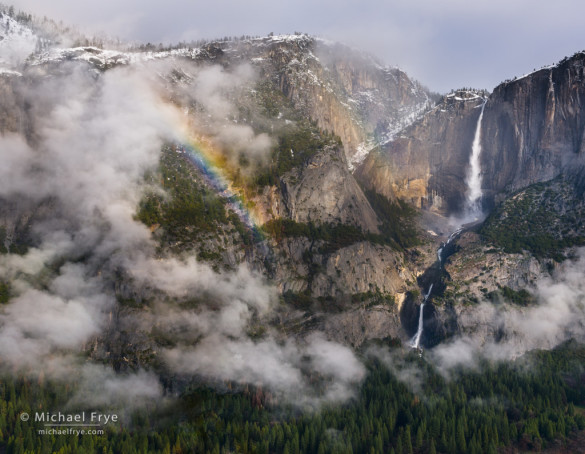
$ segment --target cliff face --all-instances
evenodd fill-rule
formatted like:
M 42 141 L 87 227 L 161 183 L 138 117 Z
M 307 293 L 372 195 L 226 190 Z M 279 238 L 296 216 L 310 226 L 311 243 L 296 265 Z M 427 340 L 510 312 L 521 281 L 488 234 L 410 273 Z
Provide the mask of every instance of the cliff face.
M 485 101 L 483 97 L 473 92 L 460 91 L 447 96 L 433 109 L 413 125 L 401 132 L 400 136 L 369 155 L 361 166 L 355 172 L 356 177 L 365 185 L 376 190 L 390 198 L 399 198 L 407 200 L 416 206 L 444 213 L 456 211 L 461 208 L 466 189 L 465 179 L 474 136 L 482 105 Z
M 298 222 L 337 223 L 348 224 L 359 226 L 363 231 L 378 232 L 378 219 L 358 184 L 348 170 L 344 155 L 341 150 L 330 149 L 323 151 L 315 156 L 300 169 L 295 169 L 282 179 L 281 188 L 285 216 Z
M 482 168 L 485 175 L 484 184 L 488 201 L 497 197 L 500 192 L 519 189 L 533 183 L 550 180 L 560 174 L 580 175 L 585 167 L 585 145 L 583 141 L 585 130 L 585 112 L 583 108 L 585 101 L 585 53 L 579 53 L 553 67 L 540 70 L 517 80 L 501 84 L 494 91 L 485 109 L 482 140 L 483 150 L 481 158 Z
M 18 75 L 8 73 L 4 74 L 0 73 L 0 133 L 15 132 L 19 130 L 21 117 L 21 109 L 19 97 L 15 90 L 15 79 L 19 77 Z
M 290 156 L 292 164 L 252 191 L 262 224 L 280 218 L 295 221 L 296 233 L 285 232 L 254 242 L 228 221 L 196 235 L 187 222 L 176 236 L 188 238 L 163 250 L 170 254 L 193 253 L 217 266 L 235 269 L 244 262 L 271 279 L 292 314 L 309 300 L 310 310 L 304 320 L 290 322 L 289 326 L 303 325 L 307 331 L 315 328 L 314 322 L 332 338 L 358 346 L 368 338 L 411 337 L 417 326 L 420 291 L 428 287 L 423 275 L 436 262 L 437 236 L 416 247 L 397 247 L 396 242 L 383 241 L 384 223 L 398 222 L 392 212 L 367 199 L 359 183 L 393 200 L 402 199 L 425 211 L 428 219 L 457 212 L 463 208 L 469 159 L 480 113 L 485 106 L 481 130 L 483 187 L 487 205 L 530 183 L 548 180 L 562 173 L 585 179 L 584 114 L 582 110 L 585 54 L 579 54 L 558 65 L 498 86 L 486 102 L 486 93 L 460 90 L 444 97 L 431 109 L 433 95 L 398 69 L 384 68 L 369 56 L 301 34 L 211 43 L 199 49 L 184 49 L 144 56 L 85 47 L 32 56 L 22 73 L 0 73 L 0 133 L 19 132 L 34 145 L 35 129 L 19 88 L 59 71 L 60 64 L 84 65 L 98 77 L 115 66 L 127 65 L 153 58 L 168 59 L 172 72 L 164 77 L 169 99 L 189 113 L 204 104 L 177 101 L 192 86 L 179 84 L 203 66 L 220 64 L 226 73 L 243 63 L 255 67 L 258 85 L 245 86 L 244 93 L 225 98 L 237 105 L 231 118 L 213 118 L 222 128 L 229 123 L 248 126 L 258 134 L 270 135 L 276 148 L 287 127 L 304 122 L 310 125 L 296 145 L 278 151 Z M 506 253 L 484 244 L 479 237 L 467 232 L 459 241 L 460 252 L 445 266 L 452 279 L 445 285 L 452 302 L 462 301 L 455 310 L 447 304 L 425 305 L 425 334 L 428 344 L 457 329 L 473 323 L 464 319 L 469 310 L 460 307 L 506 286 L 517 292 L 548 272 L 539 261 L 527 253 Z M 51 200 L 39 206 L 13 200 L 0 200 L 0 246 L 9 253 L 36 243 L 29 233 L 46 212 L 57 210 Z M 136 308 L 126 308 L 113 316 L 117 324 L 104 338 L 113 340 L 106 348 L 122 359 L 126 334 L 117 335 L 121 321 Z M 325 234 L 316 234 L 308 224 L 341 224 L 349 238 L 327 239 Z M 147 297 L 125 291 L 125 282 L 117 282 L 116 292 L 121 301 L 131 300 L 141 304 Z M 192 178 L 202 181 L 207 199 L 218 190 L 205 182 L 205 175 L 195 169 Z M 309 152 L 311 139 L 321 135 L 329 137 Z M 164 231 L 154 222 L 149 224 L 156 240 Z M 262 104 L 261 87 L 269 84 L 268 103 Z M 283 156 L 273 154 L 266 158 L 274 164 Z M 562 214 L 573 211 L 570 204 L 557 211 Z M 319 129 L 334 133 L 342 139 L 340 145 L 335 138 Z M 381 145 L 368 154 L 375 143 Z
M 352 166 L 360 162 L 376 141 L 387 139 L 427 109 L 434 95 L 399 69 L 383 67 L 370 57 L 359 53 L 339 44 L 331 44 L 303 35 L 292 37 L 273 37 L 269 39 L 240 43 L 226 53 L 244 54 L 246 59 L 252 59 L 254 65 L 259 67 L 263 77 L 271 79 L 292 102 L 295 107 L 316 121 L 321 129 L 330 131 L 341 138 L 348 163 Z

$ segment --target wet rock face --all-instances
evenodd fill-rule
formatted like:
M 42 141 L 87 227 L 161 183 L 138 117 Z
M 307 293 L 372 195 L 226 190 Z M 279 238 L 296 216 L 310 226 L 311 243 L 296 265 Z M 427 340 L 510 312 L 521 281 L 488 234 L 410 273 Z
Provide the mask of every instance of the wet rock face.
M 443 214 L 455 212 L 462 208 L 466 188 L 465 179 L 475 131 L 484 99 L 474 92 L 456 92 L 442 100 L 437 106 L 393 141 L 387 144 L 376 152 L 370 154 L 361 167 L 357 169 L 355 175 L 366 186 L 375 189 L 390 198 L 399 198 L 407 200 L 418 207 L 432 210 Z
M 427 348 L 433 347 L 441 342 L 449 331 L 450 324 L 451 321 L 449 316 L 445 317 L 441 317 L 436 307 L 432 304 L 425 304 L 423 315 L 423 332 L 421 338 L 421 345 Z
M 410 339 L 417 331 L 419 320 L 419 306 L 421 301 L 417 301 L 417 299 L 412 294 L 408 294 L 400 308 L 400 320 L 402 327 Z

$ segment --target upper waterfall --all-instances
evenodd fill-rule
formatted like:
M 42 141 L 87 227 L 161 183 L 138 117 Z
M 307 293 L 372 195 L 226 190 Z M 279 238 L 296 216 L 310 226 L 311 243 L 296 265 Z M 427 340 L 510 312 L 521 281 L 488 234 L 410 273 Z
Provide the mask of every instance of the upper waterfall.
M 472 145 L 472 152 L 470 158 L 466 179 L 466 184 L 467 188 L 466 195 L 466 204 L 464 212 L 464 216 L 470 220 L 476 220 L 480 218 L 482 213 L 482 181 L 480 156 L 482 148 L 481 145 L 481 126 L 485 107 L 487 100 L 486 98 L 481 107 L 481 111 L 478 120 Z

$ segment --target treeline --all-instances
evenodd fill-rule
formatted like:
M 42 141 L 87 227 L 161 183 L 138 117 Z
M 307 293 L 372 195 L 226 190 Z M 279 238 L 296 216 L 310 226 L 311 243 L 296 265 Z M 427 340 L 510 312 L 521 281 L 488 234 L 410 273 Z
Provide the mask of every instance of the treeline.
M 507 286 L 499 286 L 498 290 L 487 293 L 486 295 L 490 301 L 497 301 L 501 298 L 503 298 L 507 301 L 517 305 L 523 306 L 527 306 L 536 303 L 536 297 L 529 292 L 525 289 L 521 289 L 517 291 Z
M 368 235 L 362 232 L 362 230 L 352 225 L 327 223 L 321 224 L 316 224 L 312 222 L 306 223 L 301 223 L 288 219 L 280 219 L 269 220 L 262 228 L 269 235 L 279 241 L 287 237 L 305 237 L 312 241 L 321 241 L 324 243 L 319 249 L 320 252 L 325 253 L 332 252 L 358 242 L 368 240 Z
M 191 49 L 196 48 L 201 48 L 212 44 L 216 44 L 254 40 L 265 38 L 265 36 L 243 34 L 239 36 L 229 36 L 227 35 L 220 38 L 212 39 L 202 39 L 187 41 L 181 41 L 175 44 L 165 44 L 161 43 L 155 44 L 151 43 L 141 44 L 135 44 L 128 47 L 128 51 L 135 52 L 153 51 L 160 52 L 187 48 Z M 295 31 L 293 35 L 302 36 L 302 32 Z M 274 36 L 274 33 L 269 33 L 268 37 Z
M 421 244 L 421 239 L 416 224 L 416 210 L 407 203 L 399 199 L 393 202 L 384 196 L 370 189 L 364 191 L 364 192 L 370 204 L 382 222 L 379 227 L 381 233 L 380 238 L 383 243 L 390 244 L 399 250 L 403 250 Z
M 0 446 L 9 454 L 62 452 L 67 453 L 215 453 L 356 453 L 447 453 L 454 454 L 495 453 L 512 446 L 525 451 L 536 451 L 585 429 L 585 372 L 585 348 L 570 342 L 554 351 L 533 353 L 510 364 L 483 364 L 481 372 L 458 372 L 448 381 L 414 353 L 406 353 L 406 369 L 419 369 L 419 391 L 415 393 L 375 359 L 369 362 L 367 378 L 359 390 L 356 399 L 344 405 L 325 405 L 320 411 L 304 413 L 285 405 L 274 405 L 268 392 L 250 388 L 234 393 L 221 393 L 208 388 L 195 388 L 183 394 L 171 408 L 138 412 L 133 417 L 133 423 L 108 431 L 106 436 L 41 436 L 37 435 L 38 423 L 20 421 L 21 411 L 54 411 L 62 407 L 72 389 L 65 386 L 21 379 L 6 378 L 0 382 Z

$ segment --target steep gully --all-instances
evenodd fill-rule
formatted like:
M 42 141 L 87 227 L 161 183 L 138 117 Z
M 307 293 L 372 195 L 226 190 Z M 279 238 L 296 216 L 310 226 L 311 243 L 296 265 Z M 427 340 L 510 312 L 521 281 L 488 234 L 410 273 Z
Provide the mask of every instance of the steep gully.
M 446 241 L 442 243 L 437 252 L 437 260 L 433 266 L 427 270 L 418 281 L 424 286 L 428 286 L 419 310 L 417 331 L 412 338 L 409 345 L 422 355 L 421 341 L 425 324 L 425 305 L 429 302 L 433 295 L 442 293 L 444 289 L 443 280 L 446 274 L 443 266 L 446 260 L 454 251 L 453 241 L 465 230 L 470 228 L 480 222 L 483 216 L 482 209 L 482 186 L 480 156 L 481 152 L 481 126 L 484 110 L 487 100 L 482 103 L 474 137 L 466 180 L 466 202 L 461 217 L 456 219 L 455 223 L 456 227 Z

